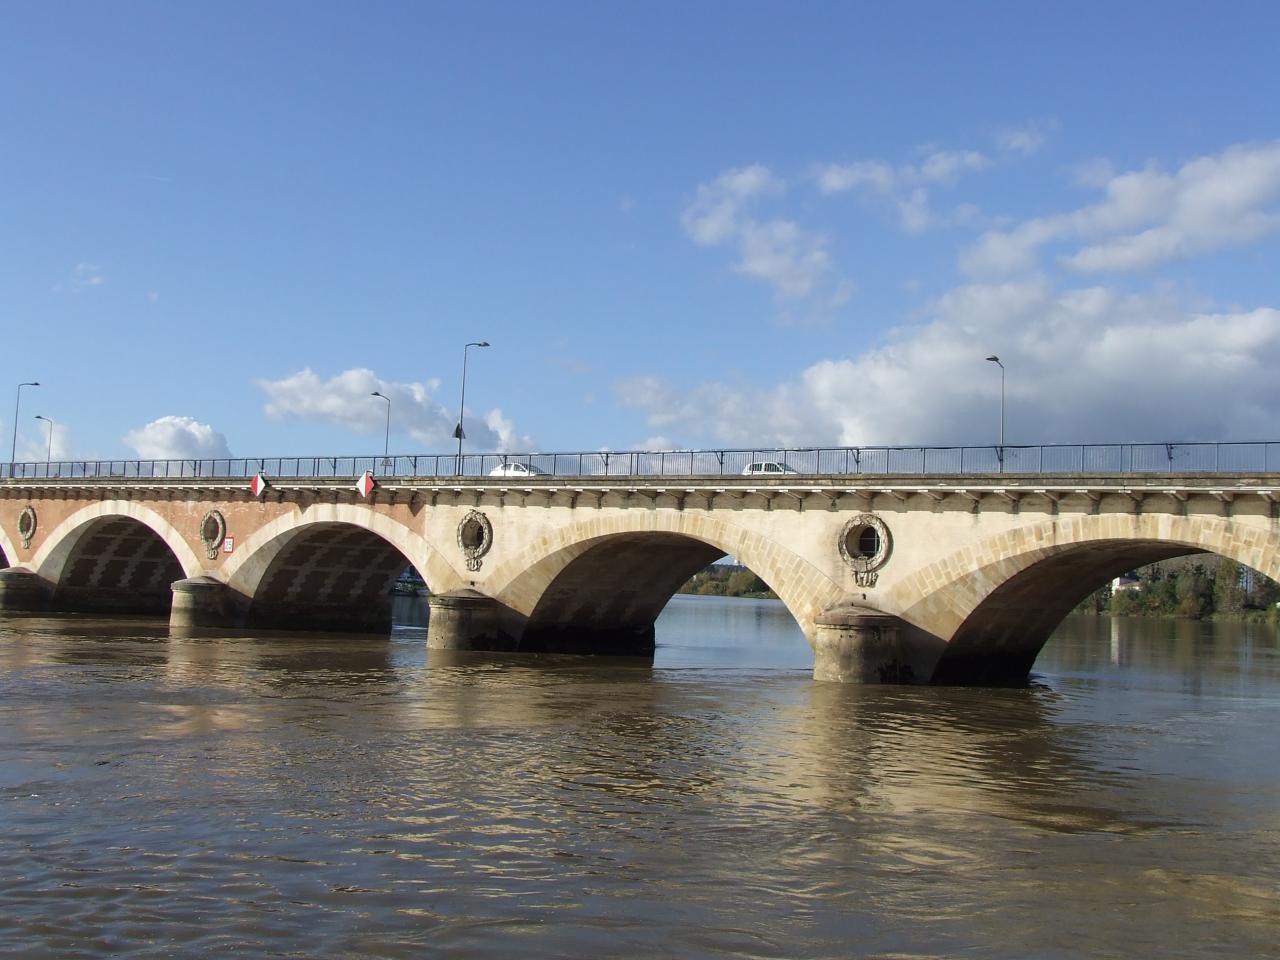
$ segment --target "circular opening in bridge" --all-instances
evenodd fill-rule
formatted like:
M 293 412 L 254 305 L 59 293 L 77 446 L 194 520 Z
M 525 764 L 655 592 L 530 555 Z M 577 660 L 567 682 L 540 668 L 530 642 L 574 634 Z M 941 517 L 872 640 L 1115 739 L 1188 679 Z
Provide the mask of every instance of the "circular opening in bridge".
M 464 548 L 473 550 L 481 548 L 484 544 L 486 531 L 482 522 L 474 518 L 469 518 L 463 522 L 459 534 L 460 542 Z
M 851 557 L 871 558 L 877 555 L 881 546 L 881 539 L 878 531 L 873 525 L 866 525 L 852 528 L 846 536 L 846 549 Z

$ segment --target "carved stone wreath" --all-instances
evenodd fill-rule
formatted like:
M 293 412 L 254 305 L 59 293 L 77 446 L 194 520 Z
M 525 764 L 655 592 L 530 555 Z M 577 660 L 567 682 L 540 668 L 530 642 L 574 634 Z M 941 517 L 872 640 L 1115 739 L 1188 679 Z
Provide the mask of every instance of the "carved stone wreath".
M 208 559 L 216 559 L 220 548 L 226 537 L 226 520 L 218 510 L 211 510 L 205 514 L 200 525 L 200 538 L 206 548 Z
M 18 530 L 21 540 L 23 549 L 28 549 L 37 529 L 37 515 L 33 506 L 27 505 L 19 515 L 18 524 Z
M 845 524 L 838 538 L 838 547 L 842 557 L 853 569 L 856 583 L 861 587 L 874 587 L 878 578 L 878 572 L 886 563 L 892 550 L 892 537 L 886 524 L 877 515 L 864 513 L 855 516 Z
M 467 569 L 474 572 L 479 570 L 482 564 L 481 558 L 488 552 L 492 545 L 492 525 L 485 514 L 476 510 L 470 510 L 459 524 L 457 532 L 458 543 L 466 559 Z

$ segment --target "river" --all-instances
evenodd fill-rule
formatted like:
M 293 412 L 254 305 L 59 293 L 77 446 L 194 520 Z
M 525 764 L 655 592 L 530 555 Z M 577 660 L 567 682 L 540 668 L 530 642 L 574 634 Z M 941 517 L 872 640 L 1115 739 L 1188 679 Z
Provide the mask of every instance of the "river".
M 1012 958 L 1280 956 L 1280 646 L 1274 626 L 1072 617 L 1037 661 L 1033 684 L 1021 689 L 858 687 L 812 682 L 810 651 L 778 602 L 678 596 L 661 616 L 654 662 L 427 652 L 422 626 L 400 626 L 388 640 L 283 636 L 170 639 L 162 622 L 56 617 L 0 619 L 0 953 L 28 958 L 249 956 L 316 957 Z

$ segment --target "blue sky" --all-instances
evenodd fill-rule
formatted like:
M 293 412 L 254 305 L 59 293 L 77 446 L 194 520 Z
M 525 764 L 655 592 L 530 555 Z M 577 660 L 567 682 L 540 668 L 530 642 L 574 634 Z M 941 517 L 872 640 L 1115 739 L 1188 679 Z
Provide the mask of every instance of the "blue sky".
M 1006 360 L 1009 442 L 1275 438 L 1280 389 L 1280 131 L 1276 4 L 975 4 L 13 3 L 0 3 L 0 309 L 7 348 L 0 357 L 2 436 L 11 439 L 13 385 L 28 379 L 18 423 L 19 457 L 44 458 L 44 414 L 57 422 L 54 457 L 336 454 L 380 452 L 385 408 L 369 391 L 392 397 L 391 448 L 403 453 L 451 450 L 464 342 L 491 341 L 469 355 L 467 394 L 471 449 L 558 450 L 833 444 L 985 443 L 995 440 L 1000 379 L 988 353 Z

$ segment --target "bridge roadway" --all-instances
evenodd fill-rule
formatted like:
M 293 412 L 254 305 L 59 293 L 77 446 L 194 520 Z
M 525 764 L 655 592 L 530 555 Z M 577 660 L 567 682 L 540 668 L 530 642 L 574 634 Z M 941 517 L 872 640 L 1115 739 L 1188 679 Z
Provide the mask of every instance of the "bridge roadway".
M 1107 580 L 1143 564 L 1190 553 L 1215 552 L 1280 580 L 1280 473 L 932 476 L 895 475 L 465 478 L 384 478 L 357 490 L 357 478 L 270 478 L 260 491 L 246 478 L 80 477 L 0 480 L 0 600 L 0 609 L 168 613 L 173 631 L 254 628 L 383 631 L 389 628 L 391 584 L 412 563 L 432 590 L 427 641 L 430 647 L 636 655 L 653 652 L 655 618 L 684 580 L 715 559 L 731 554 L 765 580 L 785 603 L 815 650 L 815 678 L 859 682 L 1003 683 L 1024 680 L 1039 650 L 1065 614 Z

